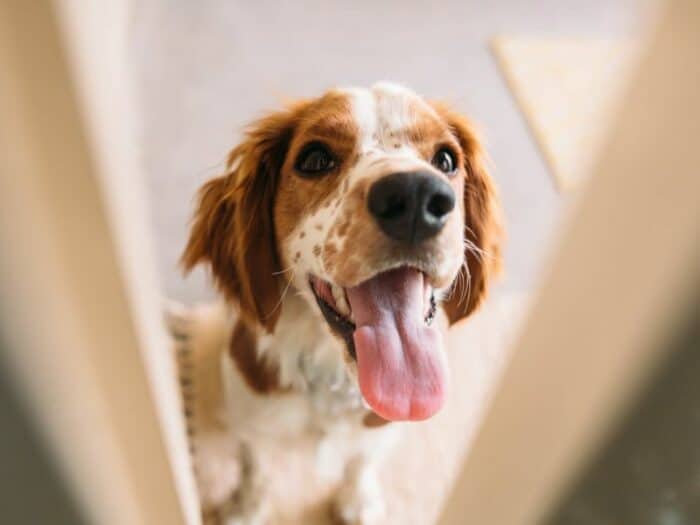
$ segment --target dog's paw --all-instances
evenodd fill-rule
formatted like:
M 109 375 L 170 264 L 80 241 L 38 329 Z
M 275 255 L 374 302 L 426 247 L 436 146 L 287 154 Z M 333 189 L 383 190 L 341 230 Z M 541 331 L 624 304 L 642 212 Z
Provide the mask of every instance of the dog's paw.
M 192 310 L 183 304 L 173 300 L 164 299 L 162 303 L 162 309 L 165 322 L 168 331 L 175 341 L 181 341 L 189 338 L 194 320 L 194 316 Z
M 373 525 L 384 523 L 384 519 L 386 512 L 383 496 L 377 482 L 365 483 L 359 486 L 353 485 L 347 485 L 342 487 L 334 502 L 332 511 L 335 521 L 343 525 Z
M 234 498 L 229 505 L 222 506 L 219 512 L 219 521 L 220 525 L 267 525 L 269 522 L 269 510 L 265 506 L 251 507 L 242 506 L 240 501 L 238 501 Z
M 227 503 L 238 488 L 241 482 L 241 468 L 237 443 L 227 433 L 201 433 L 192 437 L 194 446 L 193 455 L 196 481 L 200 499 L 204 508 L 211 509 L 216 509 Z
M 221 525 L 266 525 L 267 522 L 258 516 L 247 516 L 239 515 L 237 516 L 229 516 L 225 517 L 220 520 Z

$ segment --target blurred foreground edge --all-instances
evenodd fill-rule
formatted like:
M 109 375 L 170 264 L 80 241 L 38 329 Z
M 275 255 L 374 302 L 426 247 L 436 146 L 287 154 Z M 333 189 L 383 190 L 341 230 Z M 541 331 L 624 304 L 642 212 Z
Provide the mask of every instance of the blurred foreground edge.
M 442 525 L 477 523 L 506 525 L 543 523 L 593 456 L 604 446 L 611 431 L 667 357 L 680 322 L 693 312 L 700 275 L 700 146 L 700 3 L 695 0 L 671 0 L 663 7 L 661 20 L 599 160 L 566 228 L 533 307 L 443 513 Z M 623 496 L 622 492 L 608 495 L 612 501 Z

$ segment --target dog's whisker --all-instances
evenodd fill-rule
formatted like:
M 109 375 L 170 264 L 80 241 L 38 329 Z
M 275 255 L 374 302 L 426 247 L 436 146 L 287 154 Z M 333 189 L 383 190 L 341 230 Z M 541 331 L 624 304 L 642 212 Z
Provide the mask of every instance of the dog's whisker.
M 295 277 L 295 270 L 292 266 L 285 271 L 292 270 L 292 275 L 290 279 L 288 279 L 287 283 L 278 301 L 273 309 L 269 312 L 268 317 L 276 312 L 278 308 L 280 308 L 288 292 Z
M 471 298 L 472 282 L 471 273 L 468 265 L 465 260 L 463 267 L 466 272 L 465 281 L 466 279 L 466 300 L 468 305 Z M 463 295 L 460 299 L 460 305 L 464 301 L 465 297 Z
M 287 268 L 276 272 L 273 272 L 272 275 L 276 276 L 281 275 L 288 272 L 292 271 L 293 273 L 294 269 L 294 267 L 295 266 L 291 265 Z
M 473 241 L 465 239 L 463 242 L 465 249 L 474 254 L 481 260 L 483 261 L 485 258 L 493 260 L 495 257 L 490 251 L 483 249 L 475 245 Z

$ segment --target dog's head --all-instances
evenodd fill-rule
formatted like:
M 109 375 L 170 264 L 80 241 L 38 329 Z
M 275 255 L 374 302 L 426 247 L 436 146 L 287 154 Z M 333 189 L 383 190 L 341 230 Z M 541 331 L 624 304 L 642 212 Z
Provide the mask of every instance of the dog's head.
M 443 306 L 451 323 L 469 315 L 479 305 L 500 262 L 500 232 L 496 193 L 485 168 L 480 144 L 469 122 L 443 105 L 427 102 L 407 89 L 389 84 L 379 84 L 370 89 L 337 89 L 316 99 L 297 102 L 252 124 L 243 142 L 230 152 L 227 174 L 204 185 L 183 262 L 187 269 L 202 261 L 209 263 L 218 288 L 239 307 L 244 318 L 272 333 L 284 304 L 284 293 L 294 289 L 325 321 L 331 332 L 345 343 L 350 366 L 357 362 L 359 382 L 364 397 L 377 413 L 389 419 L 422 419 L 434 413 L 442 404 L 446 379 L 445 360 L 439 331 L 431 326 L 437 304 Z

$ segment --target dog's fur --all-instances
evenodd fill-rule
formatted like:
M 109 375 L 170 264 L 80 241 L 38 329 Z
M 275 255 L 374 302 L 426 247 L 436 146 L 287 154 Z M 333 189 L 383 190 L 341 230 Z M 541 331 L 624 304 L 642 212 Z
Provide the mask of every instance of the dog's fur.
M 386 270 L 408 264 L 422 271 L 443 303 L 437 321 L 445 327 L 469 315 L 481 302 L 499 265 L 501 232 L 496 194 L 486 169 L 479 141 L 470 123 L 443 104 L 425 101 L 404 87 L 383 83 L 368 89 L 335 89 L 316 99 L 300 101 L 251 125 L 242 143 L 231 151 L 225 174 L 204 184 L 182 263 L 187 271 L 200 262 L 208 264 L 219 291 L 239 312 L 225 364 L 226 407 L 222 407 L 220 432 L 201 438 L 212 442 L 212 447 L 198 446 L 197 469 L 201 500 L 205 509 L 216 509 L 225 523 L 266 523 L 268 511 L 265 499 L 265 481 L 258 451 L 266 440 L 293 444 L 296 438 L 316 436 L 325 467 L 330 469 L 329 457 L 344 471 L 344 480 L 335 505 L 338 517 L 345 523 L 384 523 L 382 497 L 375 475 L 380 459 L 400 425 L 389 424 L 368 408 L 358 388 L 356 365 L 341 338 L 337 337 L 322 317 L 308 278 L 316 275 L 339 290 L 356 285 Z M 388 173 L 421 169 L 448 181 L 460 201 L 440 233 L 410 253 L 398 249 L 375 224 L 366 206 L 369 185 Z M 317 140 L 332 150 L 338 166 L 322 177 L 300 177 L 294 161 L 306 145 Z M 448 177 L 431 166 L 431 158 L 440 147 L 449 147 L 457 160 L 456 176 Z M 230 450 L 237 459 L 228 472 L 219 455 L 205 451 Z

